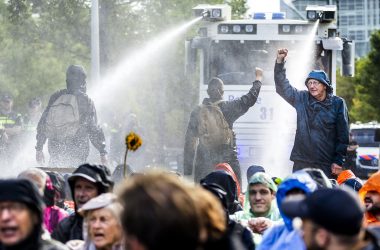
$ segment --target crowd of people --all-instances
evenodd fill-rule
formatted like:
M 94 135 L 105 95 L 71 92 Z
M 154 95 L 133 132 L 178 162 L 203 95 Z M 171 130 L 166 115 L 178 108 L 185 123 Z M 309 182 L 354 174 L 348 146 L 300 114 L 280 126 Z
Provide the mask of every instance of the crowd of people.
M 162 170 L 134 173 L 117 182 L 113 180 L 109 169 L 105 166 L 85 163 L 79 166 L 66 180 L 57 172 L 45 172 L 37 168 L 27 169 L 14 178 L 0 180 L 0 249 L 40 250 L 45 249 L 101 250 L 144 249 L 148 250 L 171 249 L 236 249 L 277 249 L 281 250 L 332 249 L 363 250 L 380 249 L 380 172 L 375 173 L 364 183 L 349 170 L 343 171 L 338 177 L 338 182 L 331 181 L 320 169 L 308 168 L 296 171 L 285 178 L 277 185 L 263 167 L 251 166 L 248 170 L 247 189 L 241 189 L 235 174 L 226 162 L 223 169 L 217 166 L 198 183 L 194 183 L 177 173 Z M 70 189 L 71 197 L 66 191 L 66 186 Z
M 209 96 L 191 113 L 184 150 L 184 174 L 164 170 L 131 172 L 126 176 L 122 174 L 113 175 L 108 167 L 105 135 L 98 121 L 93 101 L 86 95 L 86 74 L 82 66 L 70 65 L 66 73 L 67 88 L 53 94 L 39 120 L 29 115 L 27 121 L 37 122 L 36 160 L 41 164 L 46 160 L 43 151 L 44 144 L 48 141 L 49 165 L 56 167 L 75 167 L 73 173 L 63 176 L 59 173 L 36 168 L 28 168 L 12 178 L 0 180 L 0 250 L 58 250 L 62 249 L 83 250 L 172 250 L 176 249 L 193 250 L 242 250 L 247 249 L 312 250 L 316 249 L 337 250 L 365 250 L 380 249 L 380 172 L 376 173 L 363 183 L 350 169 L 345 169 L 344 163 L 349 145 L 348 113 L 344 100 L 334 95 L 332 86 L 325 71 L 312 70 L 305 81 L 306 90 L 298 90 L 291 85 L 286 77 L 285 60 L 288 50 L 279 48 L 274 68 L 276 92 L 297 110 L 297 129 L 294 146 L 290 158 L 294 162 L 293 173 L 283 179 L 273 176 L 262 166 L 253 165 L 247 169 L 247 187 L 242 186 L 242 175 L 237 155 L 233 123 L 255 104 L 260 92 L 263 69 L 255 68 L 256 78 L 247 94 L 232 101 L 223 101 L 223 81 L 215 76 L 210 80 L 207 92 Z M 22 127 L 21 116 L 12 113 L 8 103 L 9 95 L 1 98 L 3 121 L 2 136 L 7 140 Z M 101 165 L 88 163 L 90 142 L 99 151 Z M 120 152 L 113 157 L 121 158 Z

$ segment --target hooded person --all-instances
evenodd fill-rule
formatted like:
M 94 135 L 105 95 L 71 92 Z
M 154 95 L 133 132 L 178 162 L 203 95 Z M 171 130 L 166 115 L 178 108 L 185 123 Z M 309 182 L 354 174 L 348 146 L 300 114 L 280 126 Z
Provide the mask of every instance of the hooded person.
M 233 178 L 236 184 L 237 189 L 238 201 L 242 204 L 244 204 L 244 196 L 241 189 L 241 184 L 240 184 L 238 179 L 235 173 L 231 167 L 228 163 L 220 163 L 215 166 L 215 170 L 223 170 L 230 174 Z
M 85 225 L 86 237 L 83 241 L 75 240 L 67 242 L 66 245 L 73 249 L 90 250 L 105 249 L 120 250 L 125 249 L 123 245 L 122 226 L 120 217 L 122 209 L 121 205 L 117 200 L 117 196 L 112 193 L 104 193 L 90 200 L 79 209 L 79 213 L 82 214 L 86 222 Z
M 359 191 L 359 195 L 362 201 L 365 205 L 366 209 L 365 217 L 367 225 L 371 226 L 372 225 L 380 226 L 380 173 L 379 171 L 374 174 L 367 180 Z
M 310 167 L 320 169 L 330 178 L 336 178 L 342 169 L 349 142 L 349 119 L 347 107 L 344 99 L 333 94 L 333 87 L 326 72 L 319 70 L 314 70 L 309 73 L 304 83 L 308 90 L 300 90 L 291 85 L 287 78 L 285 65 L 288 52 L 287 48 L 277 49 L 277 56 L 274 71 L 274 76 L 276 92 L 296 110 L 297 116 L 297 126 L 293 149 L 290 156 L 290 160 L 294 162 L 293 168 L 293 172 L 302 169 Z
M 300 170 L 295 172 L 285 179 L 279 186 L 276 194 L 277 204 L 281 215 L 283 219 L 283 223 L 274 226 L 269 229 L 265 233 L 261 242 L 258 248 L 260 250 L 264 250 L 268 249 L 275 250 L 305 250 L 306 248 L 302 239 L 301 233 L 293 228 L 292 219 L 287 216 L 282 212 L 281 205 L 285 198 L 291 195 L 308 195 L 313 192 L 317 189 L 317 185 L 310 175 L 303 170 Z
M 238 200 L 237 190 L 237 186 L 236 183 L 231 175 L 227 172 L 223 170 L 217 170 L 212 172 L 205 177 L 200 181 L 200 184 L 211 184 L 213 183 L 218 185 L 224 189 L 226 193 L 226 199 L 228 212 L 230 215 L 233 214 L 238 211 L 241 211 L 242 209 Z
M 82 215 L 78 213 L 78 210 L 87 202 L 91 199 L 103 193 L 112 192 L 113 186 L 114 184 L 111 178 L 111 174 L 108 168 L 102 165 L 82 164 L 84 165 L 79 166 L 68 179 L 68 181 L 75 206 L 75 212 L 61 221 L 53 232 L 52 237 L 60 242 L 65 243 L 70 240 L 74 240 L 76 239 L 83 240 L 83 219 Z
M 207 241 L 203 244 L 203 249 L 210 250 L 221 250 L 225 249 L 232 250 L 251 250 L 255 249 L 255 247 L 252 235 L 249 229 L 241 224 L 229 218 L 227 207 L 227 194 L 224 189 L 220 186 L 214 183 L 207 183 L 203 182 L 205 183 L 201 183 L 202 188 L 208 191 L 219 200 L 222 206 L 225 211 L 226 221 L 226 230 L 223 236 L 218 238 L 215 237 L 208 237 Z M 201 207 L 203 203 L 207 204 L 206 197 L 201 197 L 199 194 L 196 198 L 204 200 L 200 204 Z M 201 215 L 203 221 L 208 219 L 206 215 Z M 211 209 L 207 207 L 207 213 L 209 213 Z M 218 219 L 219 223 L 222 221 L 219 217 Z M 206 225 L 211 222 L 205 222 Z M 207 226 L 210 232 L 210 226 Z M 211 232 L 208 234 L 211 236 Z
M 67 248 L 58 242 L 46 238 L 46 236 L 43 232 L 43 212 L 44 206 L 42 198 L 35 185 L 28 180 L 24 179 L 8 179 L 6 180 L 0 180 L 0 203 L 0 249 L 3 250 L 19 249 L 26 250 L 65 250 Z
M 245 225 L 246 224 L 249 226 L 253 233 L 255 244 L 259 244 L 263 233 L 276 222 L 281 220 L 281 216 L 277 207 L 275 198 L 277 190 L 277 187 L 270 176 L 266 173 L 258 172 L 251 177 L 248 183 L 243 211 L 239 211 L 229 217 Z
M 90 97 L 86 93 L 86 73 L 83 67 L 79 65 L 70 65 L 66 72 L 66 82 L 67 88 L 56 92 L 50 98 L 48 104 L 43 113 L 38 124 L 37 129 L 36 160 L 40 165 L 44 165 L 45 159 L 43 152 L 44 145 L 48 140 L 48 150 L 50 157 L 48 166 L 57 167 L 74 167 L 86 162 L 89 155 L 90 143 L 98 150 L 102 164 L 106 164 L 107 160 L 107 155 L 104 132 L 98 123 L 96 111 L 94 104 Z
M 45 227 L 49 233 L 52 233 L 57 226 L 60 221 L 68 216 L 68 213 L 63 209 L 55 205 L 55 197 L 56 192 L 51 179 L 49 175 L 46 180 L 46 183 L 44 191 L 44 196 L 43 198 L 46 206 L 44 210 L 44 223 Z

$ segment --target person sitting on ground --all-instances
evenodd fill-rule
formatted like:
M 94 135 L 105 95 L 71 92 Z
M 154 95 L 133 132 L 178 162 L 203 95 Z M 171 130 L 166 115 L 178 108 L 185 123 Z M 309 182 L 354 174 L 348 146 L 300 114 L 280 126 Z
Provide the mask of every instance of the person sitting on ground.
M 56 193 L 50 177 L 48 176 L 46 181 L 46 185 L 44 191 L 44 196 L 43 198 L 46 206 L 44 210 L 44 223 L 45 227 L 49 233 L 52 233 L 56 228 L 59 222 L 65 218 L 69 215 L 66 211 L 59 207 L 55 205 L 55 195 Z
M 115 250 L 124 250 L 122 228 L 120 218 L 122 208 L 121 204 L 117 200 L 117 195 L 110 193 L 104 193 L 90 200 L 79 209 L 79 213 L 84 217 L 86 228 L 87 228 L 86 233 L 87 238 L 83 241 L 74 240 L 66 243 L 71 249 L 96 250 L 110 249 Z
M 334 189 L 323 189 L 317 190 L 306 197 L 292 197 L 285 199 L 281 206 L 283 213 L 288 217 L 293 219 L 297 217 L 302 218 L 302 223 L 298 218 L 294 224 L 302 228 L 304 242 L 308 250 L 316 249 L 323 250 L 330 250 L 334 249 L 345 250 L 349 250 L 360 249 L 359 245 L 362 240 L 363 232 L 362 224 L 364 217 L 364 209 L 360 201 L 355 192 L 349 189 L 345 190 L 336 188 Z
M 55 193 L 54 194 L 54 204 L 58 207 L 63 209 L 69 214 L 70 214 L 74 213 L 74 209 L 73 209 L 66 203 L 69 202 L 65 200 L 66 198 L 66 182 L 64 178 L 60 173 L 53 171 L 46 171 L 52 182 L 54 189 Z
M 283 219 L 283 223 L 274 226 L 267 230 L 263 237 L 262 241 L 258 248 L 260 250 L 265 250 L 269 249 L 274 250 L 302 250 L 306 249 L 300 233 L 298 230 L 294 230 L 291 218 L 288 217 L 282 212 L 281 205 L 284 199 L 291 196 L 298 195 L 307 196 L 313 192 L 317 189 L 317 185 L 313 179 L 304 170 L 300 170 L 295 172 L 288 177 L 279 185 L 278 190 L 276 194 L 277 203 L 280 212 Z
M 217 170 L 212 172 L 205 177 L 200 181 L 200 184 L 206 183 L 210 184 L 213 183 L 218 185 L 223 188 L 224 191 L 225 189 L 226 195 L 228 212 L 230 215 L 243 210 L 238 200 L 237 187 L 236 183 L 233 178 L 228 172 L 221 170 Z
M 83 240 L 83 217 L 77 211 L 87 202 L 91 199 L 103 193 L 112 192 L 114 183 L 111 179 L 111 175 L 109 169 L 102 165 L 93 165 L 86 163 L 78 167 L 68 179 L 68 181 L 75 206 L 75 212 L 61 221 L 53 232 L 52 237 L 60 242 L 65 243 L 70 240 L 78 239 Z
M 359 191 L 359 195 L 361 199 L 364 203 L 366 208 L 366 214 L 365 212 L 366 221 L 368 225 L 380 225 L 380 173 L 379 171 L 374 174 L 367 180 Z
M 200 184 L 204 190 L 208 192 L 193 192 L 195 195 L 195 200 L 201 209 L 200 212 L 201 220 L 200 220 L 208 232 L 207 237 L 202 237 L 208 240 L 201 240 L 203 249 L 208 250 L 254 250 L 255 247 L 252 235 L 249 229 L 246 227 L 229 218 L 227 207 L 227 194 L 223 188 L 214 183 L 204 183 Z M 214 210 L 221 205 L 222 207 L 222 219 L 215 216 L 217 215 L 212 216 L 209 210 Z M 221 229 L 223 226 L 226 230 L 221 234 L 219 229 Z M 219 201 L 214 202 L 215 197 Z M 215 210 L 213 214 L 217 214 Z M 224 225 L 220 225 L 223 221 Z M 207 197 L 211 195 L 214 197 Z M 216 225 L 219 225 L 217 228 Z
M 244 203 L 244 194 L 242 193 L 241 184 L 241 182 L 240 184 L 236 175 L 231 167 L 228 163 L 220 163 L 216 165 L 215 170 L 223 170 L 230 174 L 233 178 L 236 184 L 237 188 L 238 201 L 243 205 Z
M 275 197 L 276 197 L 277 187 L 270 176 L 266 173 L 258 172 L 252 176 L 248 183 L 244 206 L 244 210 L 236 213 L 230 216 L 233 219 L 243 224 L 247 224 L 254 234 L 254 240 L 256 245 L 260 243 L 264 232 L 276 222 L 281 220 L 281 216 L 277 207 Z
M 30 181 L 34 184 L 35 184 L 38 189 L 40 193 L 40 195 L 43 195 L 44 193 L 45 188 L 48 175 L 42 170 L 37 168 L 30 168 L 18 173 L 20 174 L 16 177 L 19 179 L 26 179 Z
M 194 250 L 198 248 L 200 235 L 200 226 L 198 206 L 195 202 L 192 194 L 193 188 L 186 184 L 176 175 L 164 173 L 148 173 L 133 176 L 123 183 L 119 197 L 120 202 L 124 208 L 121 217 L 125 238 L 126 249 L 133 250 L 143 249 L 148 250 Z
M 0 180 L 0 208 L 0 250 L 66 250 L 67 248 L 60 243 L 46 238 L 43 229 L 43 203 L 42 198 L 35 185 L 28 180 L 22 179 L 9 179 L 5 180 Z

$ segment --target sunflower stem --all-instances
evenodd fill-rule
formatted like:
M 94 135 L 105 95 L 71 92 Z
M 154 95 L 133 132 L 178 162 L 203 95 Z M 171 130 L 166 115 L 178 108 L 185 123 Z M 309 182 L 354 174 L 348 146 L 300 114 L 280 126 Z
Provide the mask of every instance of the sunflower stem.
M 124 162 L 123 175 L 125 179 L 126 177 L 127 165 L 127 161 L 128 147 L 125 152 L 124 158 Z

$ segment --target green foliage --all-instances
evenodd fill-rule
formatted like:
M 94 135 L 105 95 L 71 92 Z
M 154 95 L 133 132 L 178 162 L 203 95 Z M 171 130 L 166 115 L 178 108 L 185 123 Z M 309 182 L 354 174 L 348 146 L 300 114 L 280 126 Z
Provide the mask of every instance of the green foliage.
M 90 72 L 91 48 L 91 0 L 10 0 L 0 2 L 0 46 L 4 49 L 0 50 L 0 91 L 8 91 L 15 95 L 16 109 L 23 110 L 29 99 L 35 96 L 43 97 L 44 101 L 55 91 L 65 87 L 65 70 L 69 64 L 81 64 Z M 183 68 L 185 34 L 175 38 L 165 50 L 161 52 L 162 58 L 149 58 L 144 67 L 134 74 L 139 76 L 125 79 L 126 84 L 115 89 L 112 96 L 105 96 L 108 105 L 99 108 L 99 115 L 105 123 L 113 113 L 123 119 L 128 112 L 136 112 L 147 137 L 143 140 L 151 150 L 167 147 L 182 147 L 186 127 L 190 110 L 197 104 L 198 84 L 185 79 Z M 123 61 L 127 55 L 140 50 L 151 41 L 172 28 L 193 19 L 192 8 L 199 4 L 222 4 L 224 0 L 117 0 L 99 0 L 100 42 L 100 57 L 101 75 L 105 75 Z M 232 0 L 233 17 L 240 17 L 245 11 L 244 0 Z M 196 24 L 188 33 L 195 33 L 197 29 Z
M 380 31 L 377 31 L 372 34 L 371 39 L 371 49 L 368 55 L 358 61 L 356 65 L 355 86 L 355 95 L 353 99 L 353 105 L 351 110 L 351 114 L 353 119 L 359 121 L 366 122 L 375 120 L 380 121 L 380 100 L 379 96 L 380 90 L 380 63 L 379 65 L 380 57 Z

